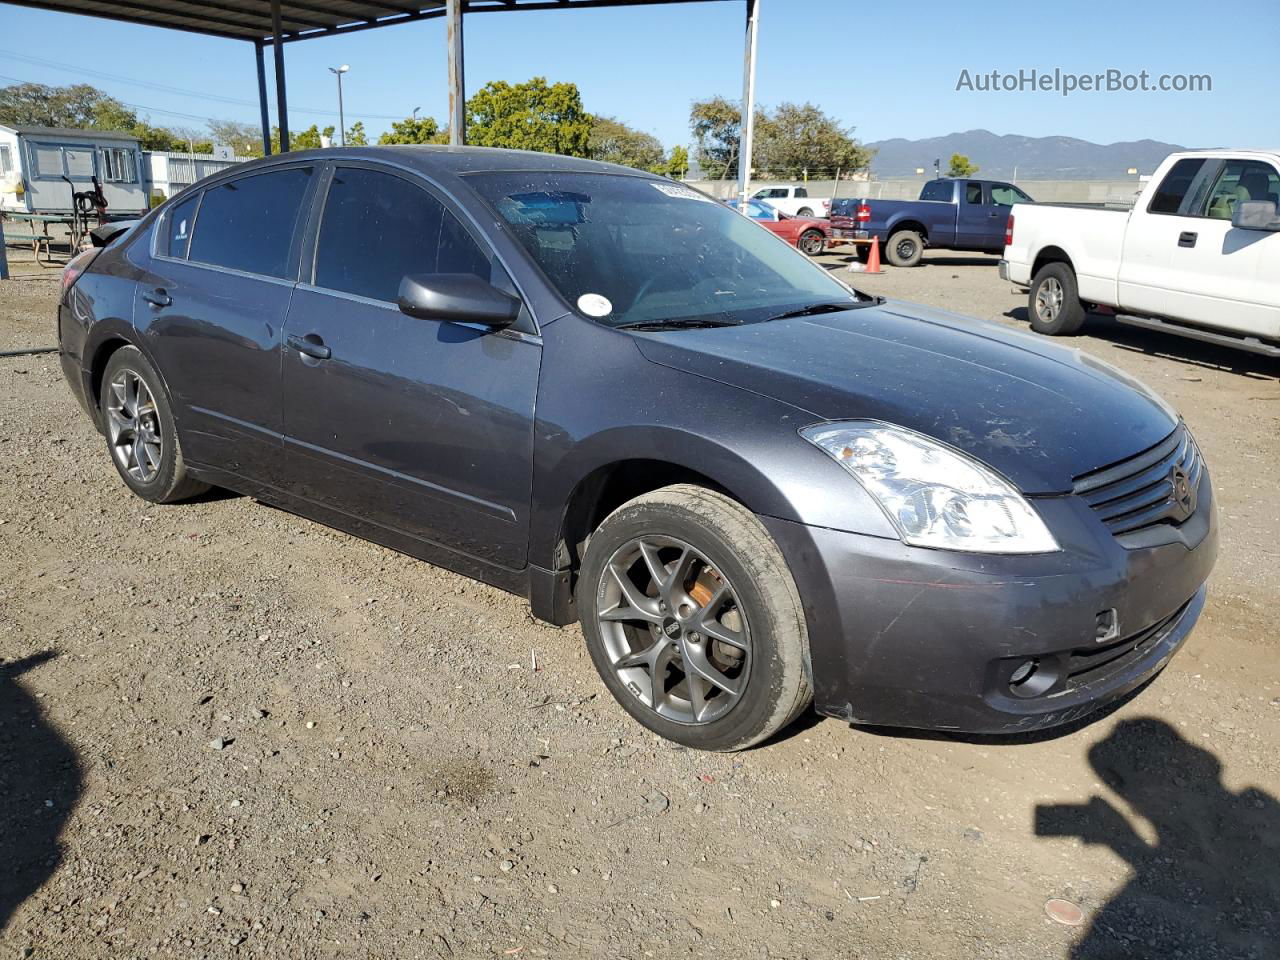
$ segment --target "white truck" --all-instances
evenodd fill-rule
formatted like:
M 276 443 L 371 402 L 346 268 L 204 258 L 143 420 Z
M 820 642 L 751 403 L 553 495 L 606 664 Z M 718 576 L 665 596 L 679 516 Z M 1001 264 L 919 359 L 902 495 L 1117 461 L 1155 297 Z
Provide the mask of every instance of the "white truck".
M 810 197 L 806 186 L 784 185 L 766 185 L 758 188 L 753 195 L 753 199 L 762 200 L 782 212 L 793 216 L 826 218 L 830 215 L 831 198 Z
M 1040 204 L 1014 206 L 1009 217 L 1000 276 L 1029 292 L 1028 313 L 1032 330 L 1049 335 L 1075 334 L 1092 308 L 1110 308 L 1119 322 L 1280 357 L 1280 150 L 1208 150 L 1176 153 L 1165 159 L 1129 211 Z

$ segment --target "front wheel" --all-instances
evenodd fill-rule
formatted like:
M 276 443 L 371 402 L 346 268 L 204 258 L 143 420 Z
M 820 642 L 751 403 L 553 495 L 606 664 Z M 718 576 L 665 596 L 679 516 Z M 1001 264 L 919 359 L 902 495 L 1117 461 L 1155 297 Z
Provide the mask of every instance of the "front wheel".
M 919 233 L 907 230 L 901 230 L 894 233 L 889 237 L 886 247 L 886 258 L 891 265 L 898 267 L 913 267 L 917 265 L 922 257 L 924 246 L 923 239 Z
M 112 462 L 128 487 L 141 498 L 156 503 L 170 503 L 197 495 L 209 489 L 208 485 L 189 476 L 185 468 L 169 400 L 160 378 L 145 356 L 134 346 L 119 348 L 109 359 L 102 378 L 99 405 Z
M 822 232 L 816 229 L 811 229 L 803 232 L 798 239 L 797 246 L 801 251 L 810 256 L 819 256 L 825 248 L 825 238 Z
M 1038 333 L 1053 336 L 1062 336 L 1076 334 L 1086 319 L 1086 311 L 1079 299 L 1074 271 L 1067 263 L 1052 262 L 1045 265 L 1035 274 L 1029 294 L 1028 309 L 1031 328 Z
M 791 722 L 811 701 L 807 631 L 798 592 L 782 553 L 757 517 L 736 501 L 694 485 L 674 485 L 634 499 L 607 517 L 589 540 L 577 590 L 582 627 L 593 662 L 609 691 L 637 721 L 662 737 L 700 750 L 738 751 L 762 741 Z

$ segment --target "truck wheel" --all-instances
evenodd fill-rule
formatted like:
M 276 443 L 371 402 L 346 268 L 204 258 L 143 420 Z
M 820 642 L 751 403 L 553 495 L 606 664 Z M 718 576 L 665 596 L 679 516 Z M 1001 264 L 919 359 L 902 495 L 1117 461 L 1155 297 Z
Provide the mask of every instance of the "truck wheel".
M 700 750 L 735 751 L 758 743 L 790 723 L 812 701 L 805 612 L 786 560 L 761 521 L 743 505 L 709 489 L 683 483 L 660 489 L 624 504 L 603 521 L 589 539 L 577 587 L 577 601 L 588 650 L 605 685 L 631 716 L 659 736 Z
M 855 245 L 854 255 L 857 261 L 863 264 L 868 263 L 871 255 L 871 244 L 865 243 Z
M 825 248 L 825 239 L 821 231 L 816 229 L 810 229 L 802 233 L 798 239 L 797 246 L 801 251 L 810 256 L 819 256 Z
M 924 246 L 923 240 L 919 234 L 913 231 L 902 230 L 894 233 L 890 236 L 886 245 L 885 256 L 890 264 L 897 267 L 913 267 L 917 265 L 922 257 Z
M 812 208 L 805 206 L 798 210 L 796 215 L 800 217 L 810 217 L 814 216 Z
M 1043 266 L 1034 277 L 1029 294 L 1028 311 L 1031 328 L 1038 333 L 1051 336 L 1061 336 L 1072 335 L 1078 332 L 1086 317 L 1086 311 L 1078 296 L 1076 279 L 1073 270 L 1067 263 L 1052 262 Z

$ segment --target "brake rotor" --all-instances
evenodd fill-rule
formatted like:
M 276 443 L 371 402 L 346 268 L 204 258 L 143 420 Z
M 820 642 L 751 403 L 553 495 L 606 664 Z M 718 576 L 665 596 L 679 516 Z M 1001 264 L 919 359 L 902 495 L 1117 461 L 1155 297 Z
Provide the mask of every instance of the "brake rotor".
M 706 607 L 712 600 L 716 592 L 724 583 L 723 577 L 709 565 L 704 565 L 691 584 L 686 585 L 686 593 L 701 607 Z M 743 652 L 738 648 L 715 639 L 709 646 L 710 659 L 718 668 L 725 669 L 737 666 L 741 661 Z M 717 620 L 727 629 L 736 633 L 741 631 L 742 624 L 740 612 L 735 607 L 724 612 Z

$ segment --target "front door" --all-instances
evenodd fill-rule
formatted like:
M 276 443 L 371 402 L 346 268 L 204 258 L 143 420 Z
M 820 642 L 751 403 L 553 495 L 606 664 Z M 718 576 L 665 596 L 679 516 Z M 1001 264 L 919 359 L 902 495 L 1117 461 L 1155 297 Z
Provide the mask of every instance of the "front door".
M 285 325 L 283 380 L 285 447 L 291 486 L 296 494 L 332 509 L 509 569 L 525 566 L 532 479 L 533 416 L 541 349 L 526 312 L 513 330 L 497 332 L 461 324 L 406 316 L 395 306 L 401 278 L 408 274 L 473 273 L 514 291 L 492 254 L 421 180 L 376 166 L 351 165 L 335 168 L 317 233 L 313 282 L 298 286 Z
M 134 323 L 164 376 L 173 398 L 185 456 L 195 464 L 212 466 L 272 486 L 279 486 L 282 463 L 280 388 L 281 330 L 297 276 L 298 226 L 314 177 L 313 166 L 294 166 L 217 183 L 190 195 L 165 210 L 137 286 Z

